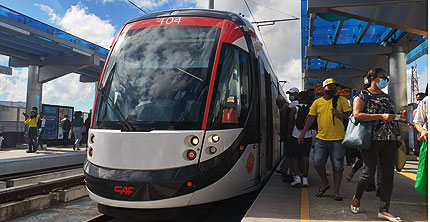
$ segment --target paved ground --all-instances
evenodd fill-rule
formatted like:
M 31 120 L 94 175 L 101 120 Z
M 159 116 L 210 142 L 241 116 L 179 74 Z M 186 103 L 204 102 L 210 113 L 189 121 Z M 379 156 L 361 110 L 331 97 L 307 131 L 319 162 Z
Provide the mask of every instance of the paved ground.
M 282 182 L 282 176 L 274 175 L 260 194 L 243 221 L 249 222 L 294 221 L 313 221 L 317 222 L 328 221 L 382 221 L 377 216 L 379 205 L 379 198 L 375 196 L 376 192 L 366 192 L 362 198 L 361 207 L 361 213 L 355 215 L 351 213 L 350 208 L 351 200 L 357 185 L 359 173 L 357 173 L 351 182 L 342 181 L 341 192 L 345 201 L 333 201 L 333 181 L 331 173 L 329 176 L 330 188 L 323 197 L 314 197 L 320 185 L 319 178 L 315 170 L 311 167 L 309 176 L 310 188 L 296 188 L 292 187 L 288 184 Z M 427 211 L 428 207 L 427 197 L 415 191 L 414 187 L 416 172 L 418 161 L 409 161 L 405 167 L 406 172 L 401 174 L 395 173 L 394 186 L 390 211 L 396 216 L 400 217 L 405 221 L 428 221 Z M 351 167 L 345 167 L 345 176 L 350 171 Z
M 26 153 L 26 149 L 6 148 L 4 148 L 0 149 L 0 160 L 10 159 L 17 158 L 25 158 L 29 157 L 45 155 L 54 154 L 60 154 L 76 152 L 85 152 L 85 148 L 81 148 L 81 150 L 79 151 L 75 151 L 70 147 L 66 148 L 52 147 L 48 147 L 47 150 L 43 150 L 43 151 L 39 150 L 35 153 Z

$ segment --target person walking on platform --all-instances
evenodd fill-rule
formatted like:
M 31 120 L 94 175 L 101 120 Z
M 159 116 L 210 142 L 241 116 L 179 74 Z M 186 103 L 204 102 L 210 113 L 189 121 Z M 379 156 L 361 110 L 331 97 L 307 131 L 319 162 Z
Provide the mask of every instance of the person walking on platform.
M 290 112 L 290 117 L 288 133 L 287 133 L 289 142 L 291 142 L 293 156 L 292 161 L 294 176 L 294 180 L 290 185 L 295 186 L 302 184 L 303 187 L 309 187 L 308 179 L 309 159 L 310 150 L 312 143 L 312 134 L 310 129 L 305 134 L 305 138 L 303 143 L 301 144 L 298 143 L 298 139 L 304 127 L 309 111 L 310 104 L 311 102 L 308 95 L 304 90 L 298 94 L 298 100 L 299 104 L 292 108 Z M 302 173 L 303 177 L 300 177 L 300 173 Z
M 63 131 L 63 143 L 64 147 L 66 147 L 68 143 L 69 134 L 70 134 L 71 125 L 71 121 L 69 120 L 69 116 L 66 114 L 61 122 L 61 126 Z
M 44 126 L 45 128 L 46 119 L 44 117 L 42 112 L 40 112 L 40 118 L 38 122 L 38 142 L 37 147 L 38 149 L 39 145 L 41 150 L 45 150 L 43 146 Z
M 27 151 L 27 153 L 37 152 L 37 146 L 34 141 L 38 134 L 37 125 L 38 122 L 40 117 L 41 116 L 37 115 L 37 111 L 33 109 L 30 114 L 30 116 L 29 116 L 25 113 L 22 114 L 26 117 L 24 124 L 28 124 L 29 125 L 28 132 L 29 144 L 28 142 L 29 147 Z
M 87 139 L 88 141 L 88 134 L 90 126 L 91 120 L 91 116 L 92 114 L 90 109 L 90 113 L 89 113 L 87 118 L 85 119 L 83 129 L 83 134 L 80 144 L 81 147 L 82 143 L 85 143 L 86 144 L 86 148 L 88 148 Z
M 77 111 L 76 110 L 72 124 L 72 130 L 74 133 L 75 137 L 75 141 L 73 146 L 73 150 L 75 150 L 77 146 L 77 151 L 78 150 L 80 150 L 79 145 L 80 142 L 82 138 L 82 129 L 84 121 L 83 122 L 82 113 L 83 112 Z
M 395 217 L 389 213 L 390 202 L 393 188 L 393 184 L 394 172 L 393 167 L 395 159 L 395 152 L 397 148 L 397 140 L 396 136 L 400 133 L 393 120 L 400 120 L 400 116 L 395 116 L 395 104 L 382 90 L 388 85 L 389 79 L 384 69 L 379 68 L 369 70 L 367 77 L 367 83 L 359 95 L 354 98 L 353 107 L 353 115 L 355 120 L 360 121 L 374 121 L 373 134 L 370 149 L 362 149 L 361 152 L 363 160 L 363 169 L 351 205 L 351 211 L 358 214 L 360 210 L 360 201 L 365 190 L 368 184 L 374 177 L 378 158 L 381 169 L 380 204 L 378 218 L 385 219 L 391 221 L 401 221 L 400 217 Z
M 315 196 L 320 197 L 329 189 L 329 185 L 325 165 L 329 156 L 332 164 L 334 184 L 335 188 L 334 193 L 334 201 L 341 201 L 344 199 L 340 194 L 340 188 L 344 167 L 344 162 L 345 150 L 342 144 L 345 132 L 343 120 L 347 119 L 351 112 L 351 107 L 350 107 L 347 99 L 341 96 L 335 96 L 337 90 L 336 89 L 338 85 L 334 79 L 330 78 L 323 81 L 324 95 L 314 101 L 310 109 L 307 120 L 298 140 L 298 144 L 303 144 L 306 133 L 311 127 L 316 119 L 318 124 L 318 132 L 314 146 L 313 164 L 322 182 L 322 184 Z

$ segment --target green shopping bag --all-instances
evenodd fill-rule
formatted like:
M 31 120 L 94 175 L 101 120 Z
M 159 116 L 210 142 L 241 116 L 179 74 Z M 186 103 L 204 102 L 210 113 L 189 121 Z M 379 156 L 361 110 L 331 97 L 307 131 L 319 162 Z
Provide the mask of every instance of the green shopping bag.
M 427 162 L 428 164 L 427 155 L 428 142 L 427 140 L 422 143 L 421 149 L 420 147 L 419 162 L 417 173 L 415 187 L 415 189 L 419 192 L 426 195 L 428 194 L 428 167 Z

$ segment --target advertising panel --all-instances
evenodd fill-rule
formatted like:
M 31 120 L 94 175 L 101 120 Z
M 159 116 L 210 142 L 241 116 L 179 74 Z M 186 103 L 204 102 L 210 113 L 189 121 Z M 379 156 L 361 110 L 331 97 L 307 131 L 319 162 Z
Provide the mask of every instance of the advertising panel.
M 44 111 L 42 111 L 46 120 L 44 130 L 44 139 L 48 140 L 57 139 L 57 131 L 58 113 L 57 115 L 58 110 L 57 106 L 45 105 L 43 105 L 42 110 Z

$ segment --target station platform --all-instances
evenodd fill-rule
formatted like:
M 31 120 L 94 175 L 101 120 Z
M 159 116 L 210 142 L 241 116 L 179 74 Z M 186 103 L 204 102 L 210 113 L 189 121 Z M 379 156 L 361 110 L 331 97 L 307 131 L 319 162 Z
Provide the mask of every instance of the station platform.
M 379 197 L 376 197 L 376 192 L 365 192 L 361 201 L 360 213 L 354 215 L 350 209 L 351 201 L 356 189 L 361 170 L 356 173 L 352 181 L 348 183 L 343 177 L 341 187 L 341 194 L 344 200 L 342 201 L 334 201 L 333 196 L 334 187 L 333 182 L 333 177 L 331 171 L 330 161 L 328 160 L 327 169 L 330 188 L 326 192 L 323 197 L 317 197 L 314 195 L 318 190 L 321 185 L 320 179 L 312 165 L 312 161 L 310 161 L 309 177 L 309 188 L 301 188 L 291 187 L 290 183 L 283 182 L 283 176 L 273 174 L 252 205 L 241 222 L 279 222 L 302 221 L 310 222 L 335 221 L 383 221 L 377 217 L 379 209 Z M 390 211 L 393 215 L 401 218 L 403 222 L 410 221 L 428 221 L 428 200 L 426 196 L 414 190 L 416 175 L 418 164 L 418 160 L 408 160 L 406 165 L 403 170 L 399 173 L 395 171 L 394 180 L 394 185 L 391 202 Z M 350 172 L 351 166 L 345 166 L 344 177 Z
M 40 170 L 74 165 L 83 164 L 86 158 L 86 152 L 84 147 L 79 151 L 73 151 L 72 148 L 49 147 L 45 150 L 41 151 L 39 150 L 35 153 L 26 153 L 26 149 L 6 148 L 0 149 L 0 176 Z

